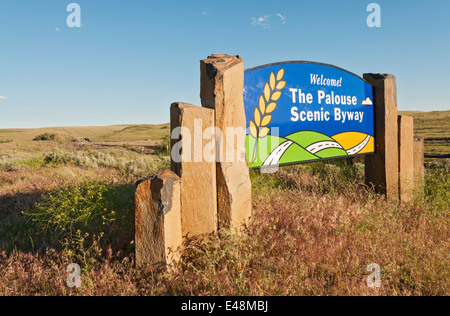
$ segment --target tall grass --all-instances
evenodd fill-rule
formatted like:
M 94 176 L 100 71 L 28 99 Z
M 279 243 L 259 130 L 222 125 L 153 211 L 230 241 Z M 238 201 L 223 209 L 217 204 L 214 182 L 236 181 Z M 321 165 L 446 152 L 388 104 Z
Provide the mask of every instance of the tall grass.
M 428 205 L 429 205 L 434 209 L 441 212 L 450 212 L 450 185 L 449 168 L 442 166 L 432 168 L 428 168 L 425 175 L 424 195 Z
M 449 210 L 448 169 L 437 166 L 433 169 L 427 168 L 425 191 L 414 202 L 405 204 L 390 203 L 363 185 L 364 172 L 362 163 L 334 162 L 281 168 L 277 173 L 267 175 L 251 170 L 253 193 L 253 218 L 245 231 L 237 235 L 223 230 L 207 239 L 186 241 L 183 259 L 170 273 L 161 271 L 156 267 L 134 269 L 134 181 L 139 177 L 154 174 L 167 166 L 165 157 L 143 156 L 121 150 L 101 153 L 88 149 L 77 152 L 48 151 L 35 158 L 40 162 L 34 172 L 51 178 L 59 185 L 39 194 L 34 203 L 21 203 L 14 190 L 10 190 L 11 196 L 2 200 L 8 207 L 0 207 L 0 236 L 8 247 L 0 246 L 0 294 L 13 295 L 231 295 L 446 295 L 450 294 L 449 230 Z M 70 289 L 66 286 L 66 266 L 75 261 L 83 267 L 82 288 Z M 365 269 L 373 262 L 381 266 L 382 288 L 369 288 L 366 283 L 369 272 Z M 69 181 L 53 177 L 58 170 L 82 170 L 91 176 Z M 12 175 L 23 175 L 30 171 L 0 171 L 6 180 L 4 188 L 17 185 Z M 112 181 L 94 173 L 114 173 L 120 180 Z M 35 246 L 24 251 L 20 247 L 25 244 L 17 236 Z M 25 210 L 23 205 L 28 205 L 26 214 L 17 214 L 16 210 Z
M 114 211 L 109 211 L 107 194 L 110 192 L 111 188 L 104 184 L 90 180 L 81 184 L 77 184 L 43 195 L 42 200 L 35 205 L 34 208 L 25 214 L 32 217 L 32 221 L 42 228 L 43 233 L 52 232 L 58 232 L 73 235 L 76 230 L 83 229 L 94 226 L 94 229 L 100 229 L 103 224 L 111 222 L 114 218 Z
M 43 153 L 37 156 L 35 155 L 30 157 L 26 156 L 17 158 L 12 154 L 4 154 L 0 155 L 0 171 L 35 170 L 47 167 L 74 166 L 90 169 L 105 168 L 117 169 L 126 177 L 134 176 L 135 178 L 144 177 L 156 173 L 160 170 L 169 167 L 170 163 L 169 158 L 163 155 L 158 156 L 154 155 L 131 155 L 115 156 L 113 152 L 109 153 L 85 151 L 68 151 L 57 149 L 50 152 Z

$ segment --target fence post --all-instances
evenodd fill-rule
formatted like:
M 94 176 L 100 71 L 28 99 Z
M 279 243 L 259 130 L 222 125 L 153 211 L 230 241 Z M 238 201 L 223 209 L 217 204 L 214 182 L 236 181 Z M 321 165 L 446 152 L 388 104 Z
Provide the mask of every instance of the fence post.
M 396 79 L 394 75 L 390 74 L 370 74 L 364 74 L 364 79 L 374 87 L 375 142 L 376 146 L 375 155 L 365 156 L 365 180 L 367 185 L 373 185 L 376 192 L 385 194 L 388 199 L 397 200 L 399 195 L 398 164 L 398 125 L 397 96 Z

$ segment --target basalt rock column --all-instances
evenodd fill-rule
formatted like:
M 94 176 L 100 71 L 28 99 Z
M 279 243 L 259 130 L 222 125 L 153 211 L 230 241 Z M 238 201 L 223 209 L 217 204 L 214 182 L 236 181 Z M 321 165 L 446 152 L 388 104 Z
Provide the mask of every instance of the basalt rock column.
M 211 132 L 214 128 L 214 110 L 180 102 L 171 104 L 171 170 L 177 174 L 181 179 L 182 230 L 183 236 L 193 237 L 199 235 L 217 232 L 217 201 L 216 178 L 215 149 L 215 134 Z
M 135 221 L 135 229 L 136 265 L 140 267 L 150 264 L 159 264 L 162 266 L 170 265 L 179 259 L 182 243 L 181 218 L 181 203 L 180 192 L 181 184 L 180 179 L 177 175 L 170 171 L 166 170 L 157 176 L 138 182 L 135 197 L 136 206 Z
M 424 137 L 420 136 L 416 136 L 414 139 L 414 180 L 415 192 L 420 195 L 422 195 L 424 191 L 424 154 Z
M 409 116 L 401 115 L 398 118 L 398 136 L 399 158 L 399 196 L 401 201 L 405 202 L 409 202 L 413 199 L 415 190 L 414 185 L 414 148 L 413 125 L 413 117 Z
M 239 231 L 247 224 L 252 212 L 251 191 L 251 185 L 245 147 L 246 121 L 243 96 L 244 76 L 244 64 L 240 56 L 220 55 L 213 55 L 201 61 L 201 90 L 200 94 L 203 107 L 215 110 L 215 125 L 220 132 L 216 133 L 217 187 L 217 208 L 219 220 L 219 227 L 229 227 L 233 230 Z
M 376 192 L 385 194 L 389 200 L 397 200 L 399 196 L 399 176 L 398 131 L 397 89 L 395 76 L 390 74 L 364 74 L 364 79 L 374 87 L 375 144 L 376 148 L 374 155 L 365 156 L 365 176 L 366 184 L 371 186 L 373 185 Z

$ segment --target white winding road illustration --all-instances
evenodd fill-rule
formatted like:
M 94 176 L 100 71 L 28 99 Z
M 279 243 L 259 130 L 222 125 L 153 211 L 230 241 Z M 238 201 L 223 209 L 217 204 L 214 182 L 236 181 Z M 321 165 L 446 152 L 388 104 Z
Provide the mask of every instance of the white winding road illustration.
M 286 141 L 275 148 L 272 152 L 266 159 L 263 164 L 263 166 L 271 166 L 278 165 L 281 158 L 286 151 L 293 143 L 292 141 Z M 329 148 L 333 148 L 344 149 L 338 142 L 328 141 L 322 141 L 312 144 L 305 149 L 312 154 L 315 154 L 321 151 Z M 348 155 L 352 155 L 356 154 L 362 150 L 366 146 L 372 136 L 368 135 L 363 141 L 356 146 L 346 151 Z
M 348 155 L 353 155 L 358 153 L 360 151 L 366 146 L 369 141 L 371 137 L 369 134 L 361 143 L 354 147 L 346 151 Z
M 332 148 L 336 148 L 343 149 L 341 145 L 339 143 L 331 141 L 322 141 L 313 144 L 307 147 L 306 150 L 313 154 L 315 154 L 320 151 L 325 149 Z
M 282 156 L 285 152 L 293 143 L 292 141 L 286 141 L 275 148 L 272 152 L 266 159 L 263 164 L 263 166 L 269 166 L 278 165 L 280 160 Z

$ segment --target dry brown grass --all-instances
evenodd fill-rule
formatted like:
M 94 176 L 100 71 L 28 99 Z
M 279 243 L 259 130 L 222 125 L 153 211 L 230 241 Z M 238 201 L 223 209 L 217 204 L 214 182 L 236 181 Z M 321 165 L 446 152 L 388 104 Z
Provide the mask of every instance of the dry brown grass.
M 205 241 L 191 240 L 187 243 L 183 256 L 184 260 L 169 273 L 160 271 L 157 266 L 135 270 L 133 248 L 134 182 L 146 173 L 153 173 L 166 165 L 150 154 L 146 159 L 148 164 L 136 163 L 141 155 L 121 147 L 113 149 L 77 148 L 55 142 L 6 148 L 14 168 L 0 171 L 0 295 L 269 295 L 450 295 L 449 192 L 448 168 L 435 175 L 428 169 L 427 192 L 409 204 L 388 203 L 363 185 L 362 165 L 347 166 L 346 162 L 282 168 L 278 173 L 266 176 L 252 171 L 254 216 L 251 225 L 240 235 L 233 235 L 225 230 Z M 45 233 L 22 212 L 30 209 L 48 193 L 76 184 L 82 186 L 88 179 L 103 183 L 113 192 L 114 200 L 109 209 L 117 212 L 116 220 L 103 226 L 105 234 L 96 251 L 84 252 L 88 259 L 82 262 L 60 243 L 58 232 Z M 66 286 L 66 266 L 75 261 L 82 265 L 82 287 L 72 289 Z M 365 269 L 372 263 L 380 264 L 382 283 L 381 288 L 369 288 L 365 282 L 369 272 Z M 42 163 L 42 157 L 56 149 L 58 154 L 51 164 Z M 99 159 L 107 154 L 115 159 L 99 167 Z M 97 164 L 77 164 L 88 155 Z M 119 156 L 132 164 L 133 168 L 125 170 L 126 165 L 118 162 Z

